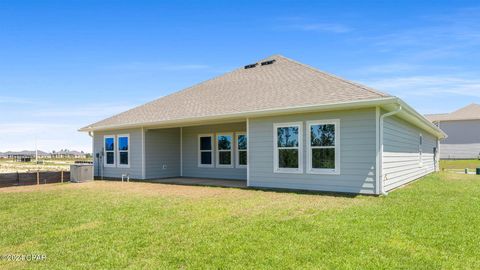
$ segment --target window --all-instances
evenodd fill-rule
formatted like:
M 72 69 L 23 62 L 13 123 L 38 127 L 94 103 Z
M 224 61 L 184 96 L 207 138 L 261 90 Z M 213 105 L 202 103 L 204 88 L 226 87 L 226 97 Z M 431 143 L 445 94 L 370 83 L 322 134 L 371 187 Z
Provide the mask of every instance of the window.
M 420 167 L 423 166 L 423 136 L 421 133 L 419 136 L 419 165 Z
M 126 135 L 118 135 L 117 138 L 118 153 L 117 151 L 118 157 L 118 167 L 120 167 L 129 168 L 130 166 L 129 143 L 129 136 L 128 134 Z
M 199 149 L 198 154 L 198 166 L 201 167 L 213 167 L 213 135 L 211 134 L 206 134 L 204 135 L 199 135 L 198 138 L 198 145 Z
M 247 135 L 244 133 L 236 133 L 236 146 L 237 150 L 236 155 L 236 164 L 237 168 L 243 168 L 247 167 L 247 161 L 248 163 L 247 156 L 247 144 Z
M 296 123 L 274 124 L 274 172 L 285 173 L 303 173 L 302 145 L 303 143 L 302 129 L 302 125 L 301 121 Z
M 339 174 L 340 169 L 339 166 L 340 162 L 339 149 L 340 140 L 339 139 L 339 120 L 324 120 L 320 121 L 311 121 L 307 122 L 307 155 L 308 173 L 327 174 Z
M 220 133 L 222 134 L 217 134 L 217 164 L 216 162 L 217 167 L 233 167 L 233 158 L 232 154 L 233 150 L 233 134 L 231 133 Z
M 115 162 L 115 136 L 104 136 L 104 166 L 107 167 L 115 167 L 116 163 Z

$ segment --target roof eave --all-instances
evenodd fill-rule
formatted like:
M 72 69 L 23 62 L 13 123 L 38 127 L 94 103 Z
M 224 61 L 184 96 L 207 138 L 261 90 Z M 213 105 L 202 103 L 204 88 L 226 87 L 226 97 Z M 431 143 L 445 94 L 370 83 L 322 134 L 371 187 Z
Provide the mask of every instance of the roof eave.
M 402 99 L 398 98 L 397 97 L 397 101 L 400 106 L 407 112 L 413 115 L 417 119 L 418 119 L 420 123 L 424 124 L 430 128 L 436 134 L 438 138 L 443 139 L 447 138 L 448 136 L 444 131 L 434 124 L 423 115 L 419 113 L 404 101 Z
M 274 109 L 260 110 L 246 112 L 227 114 L 209 116 L 178 119 L 172 120 L 148 122 L 128 124 L 113 125 L 96 127 L 85 127 L 79 130 L 81 132 L 104 131 L 119 129 L 141 128 L 169 126 L 176 125 L 180 126 L 207 121 L 226 120 L 253 117 L 259 117 L 286 114 L 287 113 L 301 113 L 315 111 L 337 110 L 344 109 L 359 108 L 379 106 L 396 103 L 402 106 L 406 112 L 414 116 L 420 124 L 427 126 L 439 138 L 448 138 L 447 134 L 421 114 L 419 113 L 404 101 L 397 97 L 390 96 L 381 98 L 355 101 L 335 103 L 316 105 L 290 107 Z
M 480 118 L 476 117 L 473 117 L 469 118 L 450 118 L 434 120 L 434 122 L 441 122 L 458 121 L 471 121 L 480 120 Z
M 379 98 L 354 101 L 314 105 L 289 107 L 272 109 L 250 111 L 246 112 L 227 114 L 198 117 L 178 119 L 163 121 L 145 122 L 129 124 L 112 125 L 95 127 L 89 126 L 79 129 L 82 132 L 103 131 L 119 129 L 125 129 L 167 125 L 177 124 L 180 126 L 187 123 L 190 123 L 213 120 L 225 120 L 239 118 L 258 117 L 289 113 L 298 113 L 322 110 L 332 110 L 367 107 L 378 106 L 389 104 L 397 102 L 398 98 L 392 96 Z

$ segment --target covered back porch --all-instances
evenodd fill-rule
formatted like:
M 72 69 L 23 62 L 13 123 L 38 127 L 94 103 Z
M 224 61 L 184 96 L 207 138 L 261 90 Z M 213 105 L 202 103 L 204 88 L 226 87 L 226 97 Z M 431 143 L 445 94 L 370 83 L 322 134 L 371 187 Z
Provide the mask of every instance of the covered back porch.
M 192 125 L 187 125 L 180 127 L 165 127 L 142 129 L 143 145 L 143 159 L 142 178 L 154 182 L 165 183 L 199 185 L 246 187 L 247 183 L 248 144 L 247 135 L 247 120 L 224 123 L 208 123 Z

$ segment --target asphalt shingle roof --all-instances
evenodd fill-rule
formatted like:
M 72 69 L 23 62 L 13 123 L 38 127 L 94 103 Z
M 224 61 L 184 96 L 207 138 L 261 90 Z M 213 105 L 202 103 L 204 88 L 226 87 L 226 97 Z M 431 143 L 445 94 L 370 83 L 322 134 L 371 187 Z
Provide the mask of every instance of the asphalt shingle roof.
M 361 85 L 323 72 L 280 55 L 275 55 L 259 61 L 256 67 L 247 69 L 243 67 L 172 94 L 161 98 L 98 122 L 88 126 L 82 129 L 95 129 L 112 128 L 123 125 L 158 123 L 167 121 L 196 118 L 292 107 L 329 104 L 375 99 L 391 97 L 392 96 Z M 271 65 L 261 65 L 261 61 L 275 60 Z
M 429 120 L 433 122 L 444 121 L 468 120 L 475 120 L 480 119 L 480 105 L 478 104 L 473 103 L 469 105 L 451 113 L 437 114 L 433 114 L 425 115 L 425 117 Z

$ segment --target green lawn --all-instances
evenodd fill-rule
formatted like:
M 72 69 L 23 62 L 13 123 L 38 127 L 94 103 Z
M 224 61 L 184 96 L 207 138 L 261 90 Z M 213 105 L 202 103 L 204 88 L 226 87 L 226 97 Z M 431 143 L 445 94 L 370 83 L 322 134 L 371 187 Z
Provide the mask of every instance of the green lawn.
M 289 193 L 205 187 L 195 187 L 140 183 L 97 182 L 82 184 L 56 184 L 37 187 L 6 188 L 0 190 L 0 254 L 46 254 L 47 260 L 34 262 L 16 262 L 0 261 L 0 268 L 77 269 L 161 268 L 190 269 L 206 268 L 215 269 L 255 269 L 264 268 L 283 269 L 317 268 L 330 269 L 380 269 L 384 268 L 423 269 L 480 269 L 480 176 L 443 173 L 429 176 L 384 197 L 359 196 L 355 197 Z
M 454 169 L 463 170 L 466 168 L 471 169 L 469 170 L 474 170 L 478 167 L 480 167 L 480 160 L 441 160 L 440 163 L 440 167 L 444 169 L 448 169 L 450 170 Z

